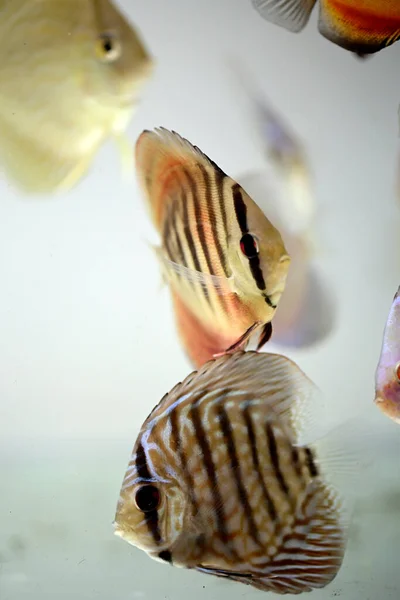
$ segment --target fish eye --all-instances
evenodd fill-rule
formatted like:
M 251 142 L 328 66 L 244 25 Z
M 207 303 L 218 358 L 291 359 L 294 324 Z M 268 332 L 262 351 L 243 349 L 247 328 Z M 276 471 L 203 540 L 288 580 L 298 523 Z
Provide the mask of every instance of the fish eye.
M 243 254 L 248 258 L 252 258 L 256 257 L 259 253 L 259 249 L 258 245 L 257 240 L 253 235 L 249 233 L 245 233 L 242 237 L 240 241 L 240 248 Z
M 397 378 L 397 380 L 400 384 L 400 362 L 396 364 L 395 369 L 395 374 Z
M 144 485 L 137 490 L 135 496 L 135 502 L 136 506 L 140 511 L 145 513 L 150 512 L 155 510 L 159 507 L 161 498 L 158 488 L 153 485 Z
M 111 62 L 115 60 L 120 56 L 121 52 L 121 46 L 116 36 L 111 33 L 104 33 L 99 37 L 97 45 L 97 50 L 100 58 L 106 62 Z

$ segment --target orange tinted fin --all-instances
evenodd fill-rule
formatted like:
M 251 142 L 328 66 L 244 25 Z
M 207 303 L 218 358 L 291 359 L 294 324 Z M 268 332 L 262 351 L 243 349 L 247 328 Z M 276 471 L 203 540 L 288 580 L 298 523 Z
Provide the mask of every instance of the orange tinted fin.
M 252 0 L 253 6 L 264 19 L 288 30 L 295 33 L 299 32 L 305 27 L 309 20 L 312 11 L 317 0 Z
M 198 164 L 212 169 L 216 166 L 201 150 L 175 132 L 161 127 L 152 131 L 146 130 L 142 132 L 137 141 L 135 149 L 135 160 L 139 183 L 146 197 L 154 225 L 159 229 L 163 220 L 163 214 L 166 203 L 172 199 L 180 196 L 187 186 L 189 189 L 189 184 L 184 174 L 184 167 L 192 168 Z
M 262 324 L 259 322 L 255 322 L 246 330 L 242 336 L 225 350 L 217 354 L 214 354 L 213 358 L 217 358 L 226 354 L 231 354 L 240 350 L 244 350 L 249 342 L 252 335 L 260 326 Z
M 178 333 L 189 359 L 197 369 L 210 359 L 244 349 L 247 344 L 253 331 L 259 327 L 261 323 L 256 323 L 245 332 L 241 339 L 241 343 L 237 344 L 238 340 L 221 334 L 219 332 L 206 327 L 187 307 L 176 292 L 172 291 L 172 296 Z
M 375 53 L 400 39 L 400 2 L 393 2 L 383 7 L 378 1 L 366 2 L 362 7 L 350 6 L 342 0 L 331 0 L 320 2 L 319 31 L 324 37 L 336 44 L 365 58 L 365 55 Z

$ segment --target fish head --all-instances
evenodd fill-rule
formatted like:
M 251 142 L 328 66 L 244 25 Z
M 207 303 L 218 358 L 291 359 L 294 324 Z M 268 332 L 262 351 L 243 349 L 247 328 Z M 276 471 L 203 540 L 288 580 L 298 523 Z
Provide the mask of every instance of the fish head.
M 92 68 L 88 70 L 85 82 L 85 88 L 90 98 L 102 106 L 115 111 L 121 110 L 125 112 L 133 109 L 139 99 L 143 86 L 153 73 L 154 67 L 154 61 L 138 33 L 125 18 L 109 0 L 97 0 L 95 10 L 96 24 L 96 37 L 92 43 L 91 62 Z
M 188 495 L 182 487 L 178 477 L 169 467 L 150 441 L 144 453 L 144 446 L 140 440 L 135 447 L 121 489 L 114 522 L 114 533 L 132 545 L 144 551 L 151 557 L 157 560 L 165 561 L 171 549 L 179 543 L 183 536 L 190 534 L 190 529 L 185 526 L 190 508 L 188 500 Z
M 262 211 L 246 193 L 242 191 L 243 200 L 246 206 L 246 230 L 242 227 L 229 242 L 229 255 L 232 272 L 239 294 L 249 298 L 253 297 L 262 298 L 273 314 L 284 290 L 291 260 L 279 231 L 275 228 Z

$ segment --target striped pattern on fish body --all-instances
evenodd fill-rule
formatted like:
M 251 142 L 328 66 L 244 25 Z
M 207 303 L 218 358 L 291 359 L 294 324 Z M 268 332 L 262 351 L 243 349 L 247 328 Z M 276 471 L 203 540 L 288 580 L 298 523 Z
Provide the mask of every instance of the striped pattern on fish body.
M 25 192 L 46 194 L 66 190 L 75 185 L 88 169 L 100 145 L 110 136 L 122 144 L 123 134 L 140 97 L 144 83 L 148 80 L 153 70 L 153 61 L 140 37 L 113 3 L 109 0 L 1 0 L 0 5 L 0 31 L 2 42 L 2 54 L 0 64 L 0 166 L 7 178 Z
M 244 583 L 266 591 L 281 593 L 298 593 L 324 586 L 334 578 L 342 562 L 345 544 L 345 532 L 341 514 L 342 499 L 324 480 L 317 451 L 311 446 L 303 444 L 308 413 L 321 401 L 317 389 L 298 367 L 288 359 L 279 355 L 238 352 L 209 362 L 166 395 L 147 418 L 138 436 L 122 486 L 115 521 L 115 534 L 145 551 L 153 558 Z
M 400 3 L 396 0 L 319 0 L 319 22 L 318 26 L 320 33 L 326 38 L 336 44 L 361 56 L 379 51 L 399 40 L 400 36 Z M 299 32 L 306 26 L 317 0 L 252 0 L 253 5 L 262 17 L 293 32 Z
M 244 190 L 203 153 L 177 134 L 161 128 L 154 132 L 146 131 L 139 138 L 136 148 L 136 161 L 139 180 L 146 196 L 153 221 L 161 236 L 161 247 L 157 251 L 165 276 L 171 288 L 179 334 L 194 365 L 199 366 L 215 354 L 226 350 L 244 336 L 243 345 L 248 342 L 247 332 L 256 324 L 261 328 L 270 323 L 284 288 L 290 261 L 279 232 Z M 207 338 L 211 353 L 200 343 L 201 338 Z

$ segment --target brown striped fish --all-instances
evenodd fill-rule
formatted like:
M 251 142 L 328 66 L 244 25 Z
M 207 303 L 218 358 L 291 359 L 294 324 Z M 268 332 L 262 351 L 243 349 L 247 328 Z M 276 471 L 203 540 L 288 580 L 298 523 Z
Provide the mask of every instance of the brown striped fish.
M 159 128 L 154 131 L 143 131 L 136 144 L 136 164 L 139 181 L 144 192 L 153 222 L 161 237 L 161 246 L 156 250 L 165 278 L 171 290 L 178 332 L 184 347 L 192 363 L 198 367 L 215 356 L 244 348 L 255 331 L 260 332 L 258 350 L 270 338 L 272 331 L 271 321 L 285 286 L 290 260 L 279 232 L 240 185 L 228 176 L 200 150 L 174 132 Z
M 326 586 L 338 573 L 344 556 L 350 512 L 348 498 L 334 477 L 341 473 L 349 476 L 354 488 L 359 466 L 355 461 L 353 470 L 342 436 L 343 426 L 335 443 L 331 434 L 317 441 L 313 439 L 319 428 L 329 426 L 324 414 L 325 406 L 319 390 L 295 363 L 282 355 L 239 351 L 208 362 L 165 395 L 145 421 L 137 438 L 122 485 L 114 523 L 115 534 L 157 560 L 250 585 L 261 590 L 295 594 Z

